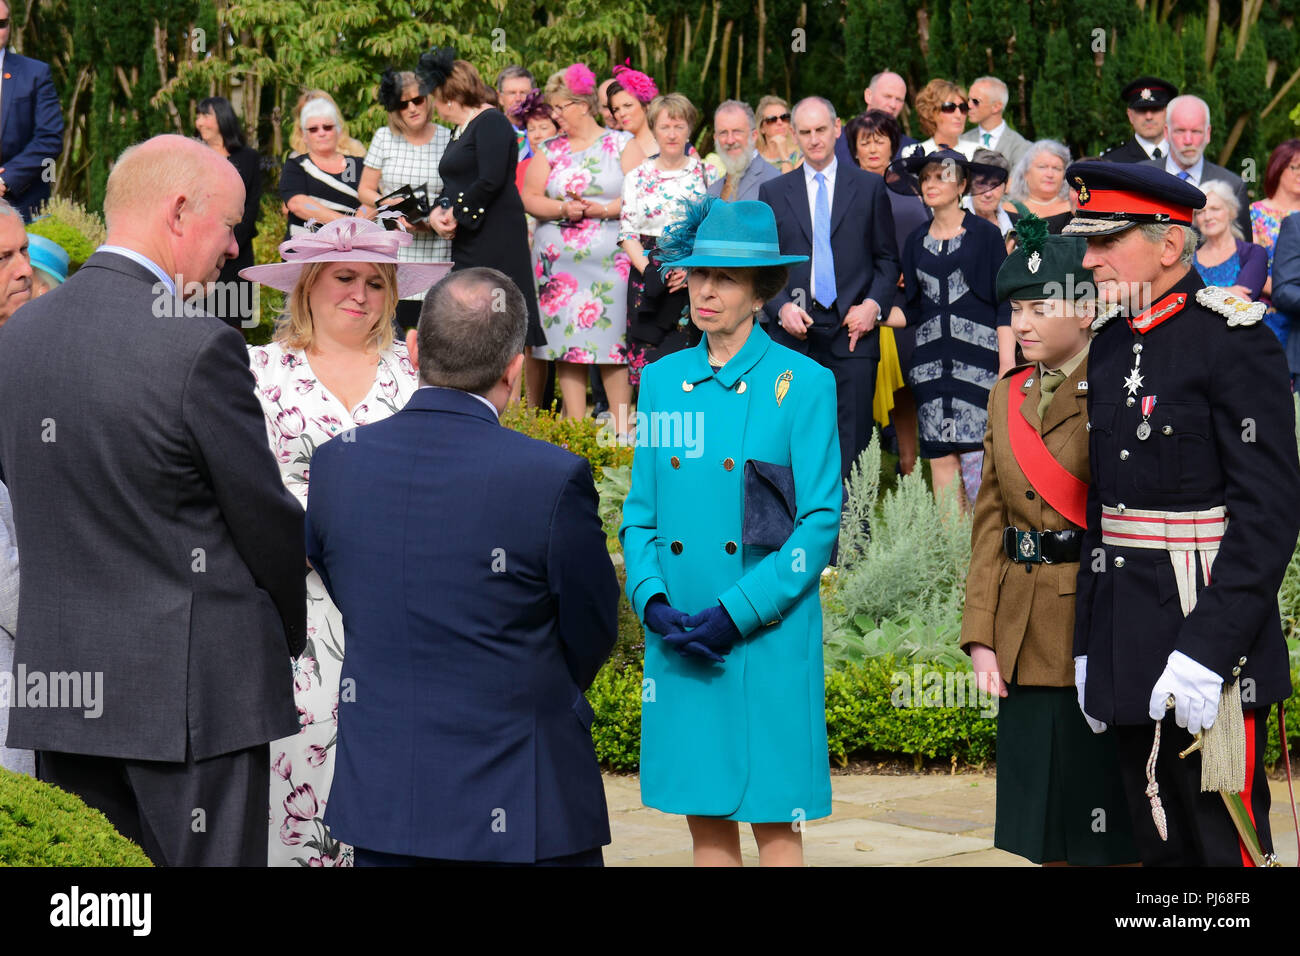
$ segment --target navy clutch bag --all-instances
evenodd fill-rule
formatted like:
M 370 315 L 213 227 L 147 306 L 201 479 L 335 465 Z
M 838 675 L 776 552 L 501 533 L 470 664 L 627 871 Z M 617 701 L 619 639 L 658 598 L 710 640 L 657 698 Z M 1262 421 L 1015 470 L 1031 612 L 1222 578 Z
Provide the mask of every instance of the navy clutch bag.
M 793 533 L 796 514 L 795 487 L 792 469 L 786 466 L 750 459 L 744 463 L 744 514 L 742 528 L 742 544 L 772 550 L 779 550 Z

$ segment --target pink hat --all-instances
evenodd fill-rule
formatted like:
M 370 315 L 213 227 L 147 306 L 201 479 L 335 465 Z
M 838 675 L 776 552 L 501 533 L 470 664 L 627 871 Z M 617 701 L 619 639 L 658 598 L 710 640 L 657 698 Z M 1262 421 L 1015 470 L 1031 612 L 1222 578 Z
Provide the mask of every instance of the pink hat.
M 375 222 L 353 217 L 345 217 L 329 222 L 312 233 L 293 237 L 280 244 L 279 250 L 284 262 L 250 267 L 240 270 L 240 276 L 287 293 L 292 292 L 304 267 L 313 263 L 350 261 L 396 265 L 398 298 L 403 298 L 428 290 L 452 269 L 452 262 L 398 262 L 397 250 L 412 243 L 412 236 L 400 230 L 388 230 Z

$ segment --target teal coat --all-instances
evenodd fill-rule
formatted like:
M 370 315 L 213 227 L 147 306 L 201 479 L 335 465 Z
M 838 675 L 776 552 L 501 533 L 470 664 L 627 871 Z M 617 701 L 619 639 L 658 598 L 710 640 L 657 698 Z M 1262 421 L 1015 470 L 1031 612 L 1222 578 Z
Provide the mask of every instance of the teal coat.
M 832 811 L 825 717 L 819 580 L 838 534 L 841 500 L 836 388 L 832 374 L 815 362 L 777 344 L 756 324 L 743 348 L 715 376 L 708 362 L 706 344 L 666 356 L 644 370 L 637 416 L 637 446 L 620 534 L 627 569 L 627 592 L 640 619 L 651 596 L 663 592 L 673 607 L 690 615 L 721 602 L 743 636 L 720 665 L 695 656 L 684 657 L 652 631 L 646 634 L 640 779 L 643 803 L 666 812 L 721 817 L 749 822 L 790 822 L 827 816 Z M 792 537 L 776 552 L 741 545 L 744 463 L 751 459 L 792 467 L 798 513 Z M 788 371 L 788 390 L 778 403 L 778 381 Z

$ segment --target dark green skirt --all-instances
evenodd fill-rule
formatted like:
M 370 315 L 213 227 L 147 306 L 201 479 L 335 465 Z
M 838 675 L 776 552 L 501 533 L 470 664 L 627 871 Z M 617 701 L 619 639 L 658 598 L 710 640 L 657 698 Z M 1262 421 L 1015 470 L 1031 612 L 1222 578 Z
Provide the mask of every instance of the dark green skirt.
M 1038 863 L 1053 862 L 1095 866 L 1138 862 L 1138 855 L 1132 839 L 1128 807 L 1122 789 L 1112 734 L 1092 734 L 1078 707 L 1075 688 L 1008 685 L 1008 697 L 1000 701 L 998 720 L 995 846 Z

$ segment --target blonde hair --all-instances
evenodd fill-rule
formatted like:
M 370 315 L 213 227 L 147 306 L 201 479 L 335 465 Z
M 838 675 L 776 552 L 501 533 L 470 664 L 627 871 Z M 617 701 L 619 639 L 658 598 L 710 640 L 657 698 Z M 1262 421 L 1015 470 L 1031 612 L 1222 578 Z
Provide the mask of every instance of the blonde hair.
M 343 155 L 359 157 L 364 157 L 367 151 L 366 147 L 348 133 L 347 125 L 336 102 L 328 92 L 318 89 L 307 89 L 302 92 L 294 107 L 289 139 L 291 156 L 308 153 L 308 148 L 304 134 L 299 124 L 302 109 L 311 100 L 322 99 L 333 105 L 340 124 L 339 131 L 338 151 Z
M 581 94 L 574 92 L 565 81 L 563 72 L 556 72 L 549 77 L 544 89 L 544 93 L 547 98 L 557 94 L 566 97 L 575 102 L 586 104 L 589 109 L 589 115 L 594 118 L 600 116 L 600 104 L 598 95 L 599 85 L 589 93 Z
M 964 89 L 954 82 L 943 79 L 931 79 L 915 96 L 915 106 L 922 133 L 931 138 L 935 133 L 937 116 L 943 103 L 951 100 L 955 97 L 966 101 L 967 95 Z
M 290 349 L 308 350 L 313 346 L 315 335 L 314 324 L 310 306 L 310 292 L 326 268 L 350 263 L 330 262 L 316 262 L 305 265 L 292 292 L 286 297 L 285 310 L 278 318 L 273 340 Z M 392 321 L 398 300 L 396 268 L 392 263 L 371 263 L 377 270 L 384 287 L 384 302 L 383 307 L 367 339 L 367 346 L 374 346 L 381 352 L 391 347 L 394 337 Z
M 687 97 L 679 93 L 673 92 L 657 96 L 647 107 L 647 122 L 653 131 L 657 119 L 662 114 L 671 118 L 683 120 L 688 128 L 688 136 L 694 129 L 699 118 L 699 112 Z
M 1228 214 L 1228 228 L 1231 235 L 1238 240 L 1244 240 L 1244 236 L 1237 219 L 1240 211 L 1240 202 L 1228 184 L 1220 180 L 1209 180 L 1200 183 L 1200 189 L 1208 198 L 1212 196 L 1218 199 L 1223 203 Z
M 760 152 L 766 152 L 768 146 L 763 119 L 763 113 L 766 108 L 773 105 L 778 105 L 786 112 L 791 112 L 789 105 L 784 99 L 775 95 L 766 95 L 760 99 L 755 110 L 756 120 L 756 128 L 758 132 L 758 148 Z M 793 128 L 793 123 L 788 124 Z
M 425 92 L 419 76 L 414 71 L 402 71 L 397 74 L 398 94 L 400 99 L 408 88 L 413 86 L 416 90 L 416 96 L 425 96 L 423 107 L 428 115 L 428 122 L 432 122 L 432 106 L 431 95 Z M 388 127 L 393 134 L 405 137 L 410 130 L 402 115 L 401 109 L 388 112 Z

